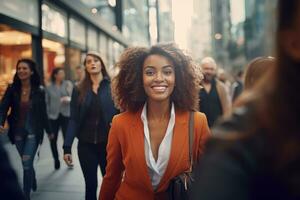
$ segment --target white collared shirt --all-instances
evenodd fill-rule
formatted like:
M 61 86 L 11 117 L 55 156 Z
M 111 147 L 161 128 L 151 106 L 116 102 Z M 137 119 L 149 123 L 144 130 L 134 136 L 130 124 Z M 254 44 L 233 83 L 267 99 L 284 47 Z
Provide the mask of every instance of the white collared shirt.
M 175 110 L 174 105 L 172 102 L 171 112 L 169 121 L 165 136 L 164 137 L 159 147 L 157 161 L 155 161 L 151 148 L 150 137 L 147 116 L 147 103 L 145 103 L 141 115 L 141 119 L 143 123 L 144 127 L 144 133 L 145 137 L 144 142 L 145 154 L 148 171 L 151 181 L 154 190 L 157 189 L 161 179 L 165 172 L 169 161 L 171 149 L 173 135 L 173 131 L 175 123 Z

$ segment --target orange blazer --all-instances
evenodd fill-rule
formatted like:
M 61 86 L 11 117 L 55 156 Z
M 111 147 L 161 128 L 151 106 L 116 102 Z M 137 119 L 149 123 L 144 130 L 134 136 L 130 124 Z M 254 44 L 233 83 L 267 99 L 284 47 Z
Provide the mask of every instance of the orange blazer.
M 173 132 L 173 136 L 170 156 L 166 171 L 161 180 L 157 189 L 154 191 L 148 171 L 145 157 L 144 144 L 144 135 L 143 124 L 141 118 L 142 109 L 136 113 L 128 112 L 122 113 L 113 117 L 112 126 L 110 130 L 107 148 L 107 161 L 106 174 L 103 179 L 99 196 L 99 200 L 139 200 L 168 199 L 166 190 L 167 190 L 170 180 L 179 174 L 189 169 L 189 161 L 188 130 L 189 112 L 175 111 L 175 124 Z M 204 144 L 210 134 L 206 117 L 203 113 L 196 112 L 194 116 L 194 135 L 193 154 L 194 160 L 199 158 L 204 149 Z

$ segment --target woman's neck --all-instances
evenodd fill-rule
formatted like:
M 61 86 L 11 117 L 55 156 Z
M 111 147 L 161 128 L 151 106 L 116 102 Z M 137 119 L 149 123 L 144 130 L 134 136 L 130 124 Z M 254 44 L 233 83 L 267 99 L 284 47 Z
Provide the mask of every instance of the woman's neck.
M 24 88 L 30 88 L 31 86 L 30 79 L 26 79 L 28 80 L 22 80 L 21 83 L 21 87 Z
M 170 101 L 157 102 L 155 101 L 148 101 L 147 104 L 147 117 L 148 119 L 157 120 L 161 120 L 168 119 L 170 118 L 170 114 L 171 106 Z
M 103 80 L 103 76 L 102 73 L 98 73 L 100 74 L 91 74 L 90 77 L 93 85 L 99 85 L 99 83 Z
M 60 86 L 61 85 L 63 81 L 61 80 L 56 80 L 55 82 L 55 86 L 56 85 Z

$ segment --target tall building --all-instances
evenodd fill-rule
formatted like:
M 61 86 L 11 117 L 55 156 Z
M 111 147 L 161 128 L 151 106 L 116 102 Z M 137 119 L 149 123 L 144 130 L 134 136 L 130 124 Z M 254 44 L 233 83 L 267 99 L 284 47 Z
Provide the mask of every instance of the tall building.
M 229 69 L 231 68 L 229 60 L 229 54 L 228 49 L 231 38 L 231 28 L 230 5 L 230 1 L 228 0 L 211 0 L 211 23 L 212 29 L 211 34 L 212 50 L 213 56 L 216 60 L 218 62 L 219 66 L 225 69 Z
M 132 44 L 130 45 L 144 45 L 146 46 L 150 44 L 149 25 L 149 9 L 148 0 L 124 0 L 122 1 L 123 11 L 123 23 L 122 30 L 123 34 L 128 41 Z
M 157 0 L 157 4 L 158 22 L 158 42 L 173 42 L 174 40 L 174 23 L 172 17 L 172 0 Z
M 265 56 L 274 54 L 274 46 L 276 22 L 276 14 L 277 0 L 245 0 L 246 12 L 246 16 L 244 28 L 245 32 L 245 53 L 248 61 L 258 56 Z
M 211 19 L 210 0 L 194 0 L 193 3 L 193 13 L 191 25 L 190 29 L 189 29 L 187 41 L 188 41 L 188 51 L 190 52 L 194 59 L 199 60 L 206 56 L 209 56 L 211 53 Z

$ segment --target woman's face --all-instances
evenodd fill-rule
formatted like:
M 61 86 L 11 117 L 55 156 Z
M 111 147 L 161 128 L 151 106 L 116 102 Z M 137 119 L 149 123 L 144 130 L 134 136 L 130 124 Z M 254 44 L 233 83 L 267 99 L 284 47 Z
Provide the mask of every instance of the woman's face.
M 65 74 L 64 70 L 59 70 L 55 76 L 56 80 L 59 81 L 63 81 L 65 78 Z
M 101 73 L 102 66 L 101 63 L 100 59 L 95 56 L 89 55 L 87 55 L 86 60 L 85 66 L 87 71 L 90 75 L 94 74 L 98 74 Z
M 143 85 L 145 92 L 148 97 L 148 100 L 161 102 L 162 101 L 169 101 L 171 95 L 174 89 L 175 85 L 175 73 L 173 64 L 165 57 L 160 55 L 149 55 L 145 60 L 143 66 Z
M 30 79 L 32 74 L 33 74 L 33 73 L 30 68 L 28 64 L 24 62 L 20 62 L 17 67 L 17 75 L 20 80 L 23 81 Z

